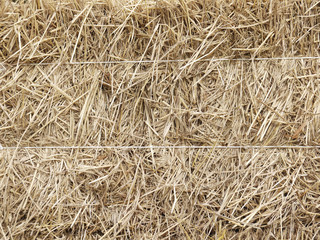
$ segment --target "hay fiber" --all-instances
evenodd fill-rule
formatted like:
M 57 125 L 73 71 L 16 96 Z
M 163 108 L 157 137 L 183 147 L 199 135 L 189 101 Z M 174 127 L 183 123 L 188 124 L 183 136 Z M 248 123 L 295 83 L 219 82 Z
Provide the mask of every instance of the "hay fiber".
M 214 148 L 217 146 L 320 146 L 320 4 L 314 0 L 234 1 L 164 1 L 52 1 L 48 0 L 16 1 L 2 0 L 0 8 L 0 143 L 4 148 L 0 150 L 0 239 L 288 239 L 320 239 L 320 148 Z M 206 148 L 72 148 L 44 148 L 50 146 L 151 146 L 210 146 Z M 18 147 L 45 147 L 31 149 Z

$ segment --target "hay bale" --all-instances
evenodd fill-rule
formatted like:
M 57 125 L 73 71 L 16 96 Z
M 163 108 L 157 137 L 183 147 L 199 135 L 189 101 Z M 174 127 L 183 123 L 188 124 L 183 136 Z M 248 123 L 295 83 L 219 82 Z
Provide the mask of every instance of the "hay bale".
M 242 149 L 219 149 L 214 146 L 248 145 L 252 146 L 319 145 L 320 83 L 319 58 L 304 58 L 319 56 L 320 5 L 311 1 L 176 1 L 96 2 L 74 1 L 55 2 L 43 1 L 1 1 L 0 18 L 0 146 L 13 148 L 0 149 L 0 232 L 2 238 L 25 239 L 69 238 L 84 239 L 246 239 L 285 238 L 308 239 L 317 238 L 320 220 L 319 149 L 252 148 Z M 98 146 L 132 146 L 213 146 L 204 149 L 150 148 L 70 149 L 66 148 L 18 149 L 17 146 Z

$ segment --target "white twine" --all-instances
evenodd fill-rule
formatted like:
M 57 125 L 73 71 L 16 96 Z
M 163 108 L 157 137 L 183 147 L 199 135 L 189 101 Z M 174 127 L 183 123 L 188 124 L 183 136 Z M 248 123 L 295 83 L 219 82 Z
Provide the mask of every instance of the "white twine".
M 161 146 L 154 145 L 146 146 L 37 146 L 32 146 L 20 147 L 16 146 L 10 147 L 1 147 L 1 144 L 0 146 L 0 150 L 21 149 L 77 149 L 315 149 L 320 148 L 320 145 L 311 145 L 307 146 L 297 145 L 270 146 L 245 145 L 231 146 L 220 146 L 222 145 L 214 146 L 200 146 L 190 145 L 192 146 L 183 145 L 173 146 L 175 145 Z
M 229 61 L 257 61 L 278 60 L 311 60 L 320 59 L 320 57 L 310 56 L 307 56 L 303 57 L 283 57 L 261 58 L 221 58 L 199 59 L 194 59 L 196 60 L 188 59 L 184 59 L 162 60 L 131 60 L 109 61 L 94 61 L 72 62 L 54 62 L 46 63 L 42 62 L 38 63 L 23 63 L 19 65 L 22 66 L 26 66 L 47 65 L 55 65 L 53 64 L 60 65 L 72 65 L 93 64 L 121 64 L 130 63 L 134 64 L 139 63 L 164 63 L 185 62 L 190 61 L 190 63 L 203 62 Z M 4 67 L 5 63 L 1 63 L 0 66 Z
M 190 61 L 190 63 L 202 62 L 229 61 L 256 61 L 277 60 L 295 60 L 316 59 L 320 59 L 320 57 L 275 57 L 273 58 L 233 58 L 235 59 L 229 58 L 220 58 L 200 59 L 196 59 L 191 61 L 191 59 L 187 59 L 159 60 L 143 60 L 139 61 L 135 60 L 117 61 L 100 61 L 74 62 L 70 62 L 70 64 L 79 64 L 77 65 L 84 64 L 109 64 L 130 63 L 166 63 L 179 62 L 183 62 Z

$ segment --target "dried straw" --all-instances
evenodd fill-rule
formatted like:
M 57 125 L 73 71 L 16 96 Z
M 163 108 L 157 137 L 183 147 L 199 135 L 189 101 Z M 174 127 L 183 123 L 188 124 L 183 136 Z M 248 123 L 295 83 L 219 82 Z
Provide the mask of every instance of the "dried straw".
M 119 1 L 63 1 L 36 0 L 32 1 L 0 1 L 0 145 L 14 149 L 0 149 L 0 234 L 3 239 L 276 239 L 317 239 L 320 227 L 320 176 L 319 149 L 260 148 L 218 149 L 213 146 L 314 146 L 320 145 L 320 70 L 320 7 L 317 2 L 308 0 L 268 1 Z M 24 149 L 15 147 L 76 146 L 212 146 L 213 148 L 184 149 L 180 148 L 110 149 Z M 224 59 L 224 61 L 209 61 L 205 59 Z M 231 60 L 241 58 L 249 61 Z

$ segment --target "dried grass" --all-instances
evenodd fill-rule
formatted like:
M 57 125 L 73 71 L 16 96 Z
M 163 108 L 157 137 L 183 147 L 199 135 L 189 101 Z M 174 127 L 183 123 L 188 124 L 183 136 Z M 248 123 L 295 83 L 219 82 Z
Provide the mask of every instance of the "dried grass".
M 5 146 L 44 146 L 99 145 L 136 146 L 163 145 L 320 145 L 320 82 L 319 59 L 244 61 L 231 60 L 236 58 L 320 56 L 320 6 L 314 1 L 166 1 L 121 1 L 116 3 L 111 1 L 72 1 L 54 2 L 37 0 L 29 2 L 0 1 L 0 145 Z M 318 239 L 320 223 L 320 170 L 318 149 L 212 149 L 134 149 L 84 150 L 76 149 L 0 150 L 0 235 L 5 239 L 212 239 Z M 69 64 L 69 62 L 98 61 L 126 61 L 155 60 L 160 62 L 100 64 Z M 232 59 L 227 61 L 200 61 L 211 57 Z M 178 62 L 160 61 L 186 59 Z

